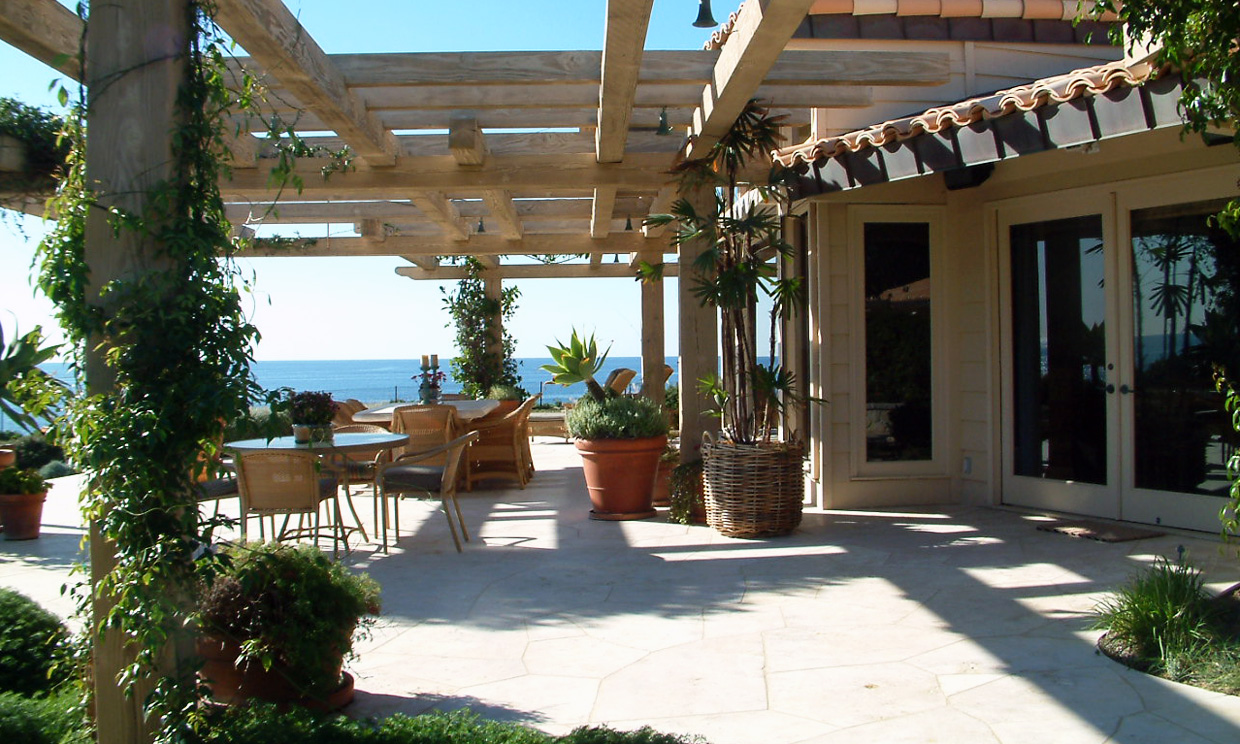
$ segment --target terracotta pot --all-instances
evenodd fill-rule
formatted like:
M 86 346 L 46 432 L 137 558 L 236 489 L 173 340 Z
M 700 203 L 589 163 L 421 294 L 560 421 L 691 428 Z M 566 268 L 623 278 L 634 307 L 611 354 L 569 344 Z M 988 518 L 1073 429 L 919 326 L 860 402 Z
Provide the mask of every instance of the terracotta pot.
M 4 537 L 5 541 L 34 539 L 39 537 L 43 506 L 47 491 L 36 494 L 0 494 L 0 521 L 4 526 Z
M 661 460 L 660 460 L 657 470 L 652 495 L 652 504 L 657 507 L 665 507 L 670 506 L 670 478 L 677 463 L 673 460 Z
M 592 506 L 591 519 L 606 520 L 625 520 L 644 519 L 657 515 L 652 506 L 652 493 L 660 456 L 666 447 L 666 435 L 648 438 L 599 440 L 576 440 L 576 446 L 583 459 L 583 468 Z
M 294 704 L 316 710 L 333 711 L 348 705 L 354 698 L 354 681 L 352 676 L 341 671 L 342 657 L 334 660 L 334 670 L 342 679 L 341 686 L 322 697 L 303 696 L 298 688 L 291 683 L 286 672 L 278 663 L 273 665 L 271 670 L 264 670 L 259 663 L 243 663 L 239 669 L 236 662 L 241 650 L 236 643 L 205 635 L 196 640 L 196 653 L 205 660 L 200 673 L 216 701 L 229 704 L 240 704 L 254 698 L 279 704 Z
M 0 470 L 14 466 L 16 462 L 16 451 L 10 448 L 0 448 Z

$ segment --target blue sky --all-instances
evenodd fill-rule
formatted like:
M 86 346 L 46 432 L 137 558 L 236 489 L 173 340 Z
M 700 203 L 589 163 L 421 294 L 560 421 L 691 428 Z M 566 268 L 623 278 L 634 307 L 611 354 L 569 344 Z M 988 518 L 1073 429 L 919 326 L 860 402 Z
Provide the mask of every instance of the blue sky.
M 425 354 L 453 355 L 451 320 L 442 308 L 441 284 L 397 277 L 395 267 L 409 264 L 398 258 L 286 258 L 245 261 L 242 267 L 255 276 L 255 292 L 246 307 L 263 336 L 254 352 L 258 360 L 293 359 L 411 358 Z M 509 51 L 602 49 L 605 2 L 596 0 L 430 2 L 401 0 L 350 3 L 345 17 L 339 0 L 285 0 L 325 52 Z M 523 291 L 512 327 L 519 356 L 545 356 L 545 345 L 567 336 L 572 325 L 595 333 L 601 343 L 612 343 L 615 356 L 640 355 L 640 286 L 628 279 L 530 280 L 515 283 Z M 41 220 L 0 212 L 0 323 L 7 334 L 41 324 L 52 338 L 59 338 L 50 302 L 31 290 L 30 269 L 35 245 L 45 229 Z M 59 110 L 49 86 L 58 74 L 0 41 L 0 95 Z M 699 49 L 711 32 L 691 27 L 699 4 L 693 0 L 655 0 L 646 49 Z M 677 354 L 675 280 L 665 281 L 667 354 Z M 716 2 L 715 17 L 722 21 L 735 6 Z

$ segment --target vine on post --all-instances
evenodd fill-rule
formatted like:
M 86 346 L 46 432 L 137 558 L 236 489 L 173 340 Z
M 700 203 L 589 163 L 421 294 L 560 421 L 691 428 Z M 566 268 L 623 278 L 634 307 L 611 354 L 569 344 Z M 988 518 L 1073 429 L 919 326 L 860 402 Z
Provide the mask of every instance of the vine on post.
M 519 289 L 511 286 L 503 289 L 498 299 L 487 296 L 481 274 L 484 268 L 476 258 L 468 257 L 463 260 L 467 278 L 461 279 L 455 292 L 440 288 L 444 295 L 444 304 L 456 325 L 456 344 L 460 354 L 451 360 L 452 377 L 462 383 L 463 392 L 474 398 L 485 398 L 492 387 L 498 385 L 518 387 L 520 382 L 517 365 L 514 358 L 515 342 L 506 326 L 516 312 L 516 302 L 520 295 Z M 503 324 L 502 336 L 497 338 L 493 329 L 497 320 Z
M 92 591 L 106 613 L 91 620 L 96 631 L 120 631 L 135 653 L 117 681 L 131 695 L 139 682 L 153 690 L 143 704 L 158 741 L 184 741 L 196 726 L 203 694 L 190 663 L 170 672 L 160 662 L 192 622 L 194 595 L 221 567 L 209 546 L 221 520 L 201 517 L 193 496 L 194 472 L 202 455 L 216 456 L 224 426 L 265 395 L 250 373 L 251 349 L 259 334 L 243 313 L 239 289 L 247 282 L 232 258 L 244 240 L 232 238 L 218 186 L 229 158 L 230 116 L 254 113 L 263 95 L 252 75 L 227 72 L 224 50 L 227 43 L 214 21 L 211 2 L 191 0 L 184 77 L 178 91 L 168 178 L 147 191 L 140 214 L 106 205 L 109 195 L 90 191 L 85 177 L 85 90 L 65 126 L 71 153 L 50 210 L 58 220 L 39 248 L 39 286 L 56 305 L 58 318 L 73 348 L 72 367 L 80 377 L 86 370 L 88 348 L 102 341 L 104 377 L 89 394 L 70 400 L 57 424 L 73 460 L 91 474 L 83 504 L 84 514 L 113 549 L 116 564 Z M 105 210 L 113 230 L 139 242 L 146 261 L 134 273 L 93 288 L 85 250 L 86 220 L 91 210 Z M 276 184 L 292 183 L 293 158 L 307 150 L 295 136 L 287 136 L 272 178 Z M 78 13 L 89 23 L 84 3 Z M 328 168 L 340 168 L 339 157 Z

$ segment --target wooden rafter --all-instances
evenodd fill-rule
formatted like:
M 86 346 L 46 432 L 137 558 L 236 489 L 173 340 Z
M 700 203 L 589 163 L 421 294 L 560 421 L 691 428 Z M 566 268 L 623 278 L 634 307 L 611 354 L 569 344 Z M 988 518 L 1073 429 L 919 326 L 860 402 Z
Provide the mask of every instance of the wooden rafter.
M 454 115 L 451 121 L 448 142 L 449 149 L 459 165 L 480 166 L 485 163 L 488 155 L 488 144 L 478 123 L 476 117 L 465 115 Z
M 261 221 L 266 224 L 304 224 L 309 222 L 342 223 L 360 223 L 367 219 L 377 219 L 393 224 L 407 224 L 419 222 L 422 213 L 409 201 L 380 201 L 350 202 L 297 202 L 283 203 L 272 213 Z M 522 219 L 546 219 L 565 218 L 590 219 L 592 212 L 592 198 L 570 193 L 546 199 L 514 199 L 514 209 Z M 267 204 L 234 203 L 226 205 L 226 215 L 230 221 L 244 223 L 265 213 Z M 633 215 L 635 223 L 639 221 L 649 200 L 631 196 L 623 196 L 616 199 L 615 214 Z M 468 219 L 490 214 L 484 202 L 476 201 L 453 202 L 461 216 Z
M 280 0 L 217 0 L 216 21 L 265 68 L 279 79 L 282 85 L 300 100 L 303 105 L 314 110 L 319 118 L 348 142 L 355 152 L 373 166 L 390 165 L 396 160 L 396 147 L 394 138 L 365 107 L 364 103 L 348 87 L 344 77 L 329 58 Z
M 78 52 L 85 26 L 79 17 L 67 8 L 53 0 L 5 0 L 0 6 L 0 38 L 34 58 L 54 68 L 75 80 L 81 80 L 81 69 Z
M 504 265 L 493 274 L 502 279 L 567 278 L 632 278 L 635 270 L 627 263 L 596 262 L 592 255 L 590 263 Z M 423 279 L 443 281 L 466 278 L 464 268 L 441 266 L 432 270 L 426 270 L 420 267 L 400 267 L 395 270 L 397 274 L 415 279 Z M 673 262 L 664 265 L 664 277 L 679 277 L 679 266 Z
M 454 241 L 467 241 L 470 236 L 469 226 L 462 217 L 454 204 L 441 192 L 410 192 L 409 197 L 410 201 L 431 221 L 440 227 L 446 237 Z
M 692 141 L 686 153 L 689 158 L 703 155 L 732 124 L 768 74 L 796 29 L 804 20 L 814 0 L 747 0 L 739 10 L 732 34 L 724 45 L 713 72 L 713 82 L 703 90 L 701 107 L 695 117 Z
M 526 235 L 521 241 L 508 241 L 498 234 L 474 234 L 468 242 L 412 236 L 392 235 L 380 243 L 361 237 L 334 237 L 274 242 L 256 240 L 253 248 L 242 254 L 249 256 L 360 256 L 393 255 L 479 256 L 584 254 L 593 252 L 629 254 L 645 248 L 645 240 L 640 233 L 614 233 L 604 240 L 592 240 L 583 235 Z
M 437 257 L 428 255 L 421 255 L 413 254 L 401 256 L 406 260 L 413 264 L 420 269 L 426 271 L 434 271 L 438 269 L 440 264 Z
M 482 191 L 482 198 L 487 207 L 496 228 L 501 236 L 510 241 L 520 240 L 523 236 L 524 231 L 521 218 L 517 213 L 511 192 L 501 189 L 490 189 Z
M 590 223 L 590 236 L 594 239 L 606 238 L 610 232 L 616 199 L 617 189 L 610 187 L 602 187 L 594 190 Z
M 596 131 L 596 154 L 598 162 L 618 162 L 623 158 L 630 125 L 631 112 L 635 99 L 645 39 L 654 0 L 609 0 L 607 7 L 604 45 L 601 57 L 598 118 L 598 127 Z

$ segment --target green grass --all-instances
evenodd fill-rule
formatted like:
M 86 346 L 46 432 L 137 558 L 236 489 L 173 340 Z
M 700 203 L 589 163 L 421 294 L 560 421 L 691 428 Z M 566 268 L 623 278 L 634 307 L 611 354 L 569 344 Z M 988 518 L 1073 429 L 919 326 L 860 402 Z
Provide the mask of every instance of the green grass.
M 1204 590 L 1201 573 L 1189 564 L 1160 559 L 1115 591 L 1095 608 L 1094 628 L 1107 630 L 1105 645 L 1132 665 L 1171 680 L 1230 694 L 1240 694 L 1240 641 L 1233 618 Z

